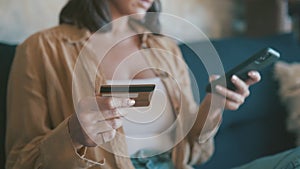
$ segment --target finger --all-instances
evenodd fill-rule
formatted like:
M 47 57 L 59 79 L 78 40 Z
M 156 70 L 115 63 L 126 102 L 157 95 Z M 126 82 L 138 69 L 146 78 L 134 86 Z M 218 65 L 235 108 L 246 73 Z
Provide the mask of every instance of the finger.
M 110 130 L 112 131 L 102 132 L 97 133 L 95 137 L 94 136 L 95 140 L 95 141 L 98 145 L 103 144 L 107 142 L 112 140 L 115 136 L 116 134 L 116 130 Z
M 79 109 L 79 111 L 95 110 L 98 110 L 98 104 L 97 106 L 96 98 L 95 97 L 89 96 L 90 97 L 86 97 L 80 100 L 78 105 Z
M 99 116 L 99 113 L 102 113 L 98 111 L 89 110 L 85 110 L 87 111 L 83 111 L 79 113 L 76 113 L 78 119 L 81 124 L 81 125 L 88 124 L 92 124 L 96 123 L 99 119 L 105 119 L 101 117 L 103 116 Z
M 111 141 L 115 136 L 116 134 L 116 130 L 112 130 L 107 132 L 101 133 L 104 141 L 105 142 Z
M 237 102 L 230 101 L 226 101 L 225 105 L 225 109 L 232 110 L 237 110 L 240 106 L 242 104 L 235 103 Z
M 239 104 L 245 103 L 244 102 L 244 97 L 240 94 L 230 90 L 222 86 L 218 85 L 216 87 L 216 91 L 221 95 L 225 97 L 226 97 L 226 99 L 236 103 Z
M 126 114 L 127 113 L 118 109 L 112 109 L 114 110 L 94 111 L 90 110 L 85 112 L 86 113 L 81 113 L 80 117 L 81 121 L 91 123 L 93 123 L 101 121 L 114 119 L 122 117 L 124 117 Z
M 86 126 L 85 128 L 88 134 L 89 132 L 89 134 L 96 133 L 101 133 L 109 131 L 120 128 L 122 125 L 122 120 L 120 119 L 112 119 L 114 120 L 100 121 L 94 124 Z
M 113 119 L 117 118 L 124 117 L 124 115 L 121 111 L 117 109 L 112 109 L 114 110 L 108 110 L 102 111 L 102 115 L 101 115 L 99 120 L 107 120 Z M 101 118 L 102 116 L 102 119 Z
M 113 109 L 115 110 L 98 111 L 100 110 L 96 111 L 90 110 L 77 114 L 77 118 L 78 118 L 82 126 L 83 125 L 94 124 L 100 121 L 102 121 L 114 119 L 122 117 L 124 117 L 125 114 L 120 114 L 118 109 Z
M 105 132 L 112 130 L 113 130 L 112 126 L 107 122 L 106 121 L 102 121 L 94 124 L 91 124 L 84 126 L 84 128 L 87 134 L 92 137 L 94 135 L 98 133 Z
M 248 71 L 248 76 L 251 78 L 246 81 L 246 82 L 249 86 L 254 84 L 260 81 L 261 80 L 261 76 L 259 72 L 255 71 L 250 71 L 249 73 Z
M 89 130 L 91 131 L 89 132 L 93 133 L 106 132 L 111 130 L 120 128 L 122 125 L 122 120 L 120 119 L 114 119 L 112 120 L 100 121 L 97 123 L 91 126 L 94 128 Z
M 242 80 L 235 75 L 233 75 L 231 79 L 232 83 L 234 84 L 236 88 L 236 92 L 237 92 L 243 96 L 247 96 L 245 97 L 249 96 L 250 92 L 249 91 L 249 86 Z
M 109 126 L 110 130 L 115 129 L 117 129 L 121 127 L 122 125 L 122 120 L 120 119 L 111 119 L 113 120 L 108 120 L 100 122 L 99 121 L 99 125 L 100 123 L 104 123 L 104 124 Z M 106 131 L 108 131 L 107 129 Z
M 214 75 L 210 75 L 209 78 L 209 82 L 211 82 L 221 77 L 219 76 L 221 75 L 212 74 Z
M 135 100 L 127 98 L 108 97 L 101 97 L 97 96 L 97 101 L 100 110 L 110 110 L 118 108 L 122 108 L 129 107 L 133 106 L 135 104 Z

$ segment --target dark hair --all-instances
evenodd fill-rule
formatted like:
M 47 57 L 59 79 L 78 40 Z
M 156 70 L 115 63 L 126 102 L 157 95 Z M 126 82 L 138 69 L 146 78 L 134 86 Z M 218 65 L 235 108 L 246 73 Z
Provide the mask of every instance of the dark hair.
M 97 32 L 101 27 L 103 32 L 111 31 L 111 23 L 110 26 L 104 26 L 112 21 L 108 1 L 110 0 L 69 0 L 67 4 L 65 5 L 60 13 L 59 24 L 69 24 L 78 26 L 80 28 L 87 28 L 92 32 Z M 150 8 L 147 12 L 157 12 L 154 14 L 146 14 L 144 21 L 138 21 L 138 23 L 142 25 L 151 31 L 157 33 L 161 32 L 160 31 L 159 12 L 161 12 L 161 5 L 160 0 L 155 0 Z

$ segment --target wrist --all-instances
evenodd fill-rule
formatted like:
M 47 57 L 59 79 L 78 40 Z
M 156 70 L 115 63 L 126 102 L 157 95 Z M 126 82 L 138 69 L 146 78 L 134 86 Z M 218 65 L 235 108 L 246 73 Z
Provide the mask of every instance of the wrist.
M 90 147 L 96 147 L 97 145 L 88 135 L 83 129 L 78 119 L 76 114 L 73 114 L 70 118 L 68 123 L 70 136 L 72 140 L 74 147 L 79 148 L 79 149 L 85 146 Z
M 198 115 L 195 123 L 191 131 L 190 137 L 191 141 L 196 141 L 200 143 L 204 143 L 205 142 L 214 136 L 218 130 L 222 120 L 222 109 L 214 102 L 219 102 L 219 100 L 215 101 L 211 101 L 216 98 L 213 97 L 219 97 L 212 94 L 207 94 L 203 100 L 199 108 Z
M 76 150 L 80 150 L 83 146 L 84 147 L 83 145 L 78 142 L 76 138 L 78 138 L 78 135 L 77 137 L 78 132 L 75 132 L 74 129 L 78 128 L 76 124 L 76 119 L 77 121 L 76 117 L 73 116 L 75 115 L 72 115 L 69 120 L 68 123 L 68 127 L 71 140 L 73 145 Z

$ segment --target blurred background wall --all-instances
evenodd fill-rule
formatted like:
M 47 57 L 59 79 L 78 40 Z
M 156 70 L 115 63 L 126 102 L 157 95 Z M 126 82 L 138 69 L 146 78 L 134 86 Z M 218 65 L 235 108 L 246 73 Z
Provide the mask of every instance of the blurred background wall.
M 58 18 L 59 12 L 64 4 L 65 4 L 67 0 L 0 0 L 0 42 L 12 44 L 17 44 L 21 42 L 30 35 L 35 32 L 58 24 Z
M 291 31 L 291 22 L 287 10 L 287 0 L 202 0 L 161 0 L 163 5 L 163 12 L 175 15 L 184 18 L 199 28 L 210 38 L 220 38 L 243 35 L 250 36 L 261 36 Z M 0 0 L 0 42 L 3 42 L 13 44 L 17 44 L 21 42 L 30 35 L 35 32 L 58 24 L 58 18 L 59 12 L 67 0 L 51 0 L 47 1 L 35 0 Z M 184 35 L 186 41 L 192 41 L 199 40 L 196 35 L 192 32 L 185 31 L 185 25 L 179 25 L 175 23 L 168 23 L 168 26 L 175 31 Z
M 210 38 L 220 38 L 243 35 L 248 36 L 263 36 L 286 32 L 290 32 L 292 27 L 291 17 L 288 14 L 288 0 L 211 0 L 191 0 L 187 1 L 181 0 L 172 0 L 172 2 L 165 0 L 161 0 L 164 8 L 164 12 L 171 13 L 186 19 L 198 27 Z M 177 31 L 184 31 L 184 25 L 171 24 L 176 26 Z M 186 38 L 193 41 L 193 34 L 187 34 Z
M 202 30 L 208 37 L 213 38 L 218 38 L 231 35 L 232 28 L 232 24 L 235 13 L 234 8 L 234 2 L 231 0 L 191 0 L 187 1 L 181 0 L 172 0 L 172 3 L 168 0 L 161 0 L 163 5 L 163 12 L 169 13 L 183 18 L 187 20 Z M 185 25 L 179 25 L 174 23 L 169 25 L 174 27 L 176 31 L 184 33 Z M 185 32 L 186 36 L 185 36 L 188 41 L 198 40 L 193 33 Z M 172 25 L 177 25 L 175 27 Z

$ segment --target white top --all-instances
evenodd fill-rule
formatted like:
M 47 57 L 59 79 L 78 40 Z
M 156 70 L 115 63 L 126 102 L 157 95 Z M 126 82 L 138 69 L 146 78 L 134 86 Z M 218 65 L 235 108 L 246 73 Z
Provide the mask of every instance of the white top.
M 154 90 L 150 104 L 148 107 L 136 107 L 126 108 L 120 109 L 121 113 L 126 113 L 126 115 L 123 119 L 123 127 L 125 132 L 129 153 L 131 155 L 135 154 L 138 150 L 149 149 L 153 152 L 160 153 L 170 150 L 173 146 L 174 142 L 172 138 L 171 126 L 175 120 L 175 115 L 174 113 L 164 85 L 160 79 L 161 78 L 151 78 L 147 79 L 120 80 L 107 81 L 108 84 L 156 84 L 155 90 Z

